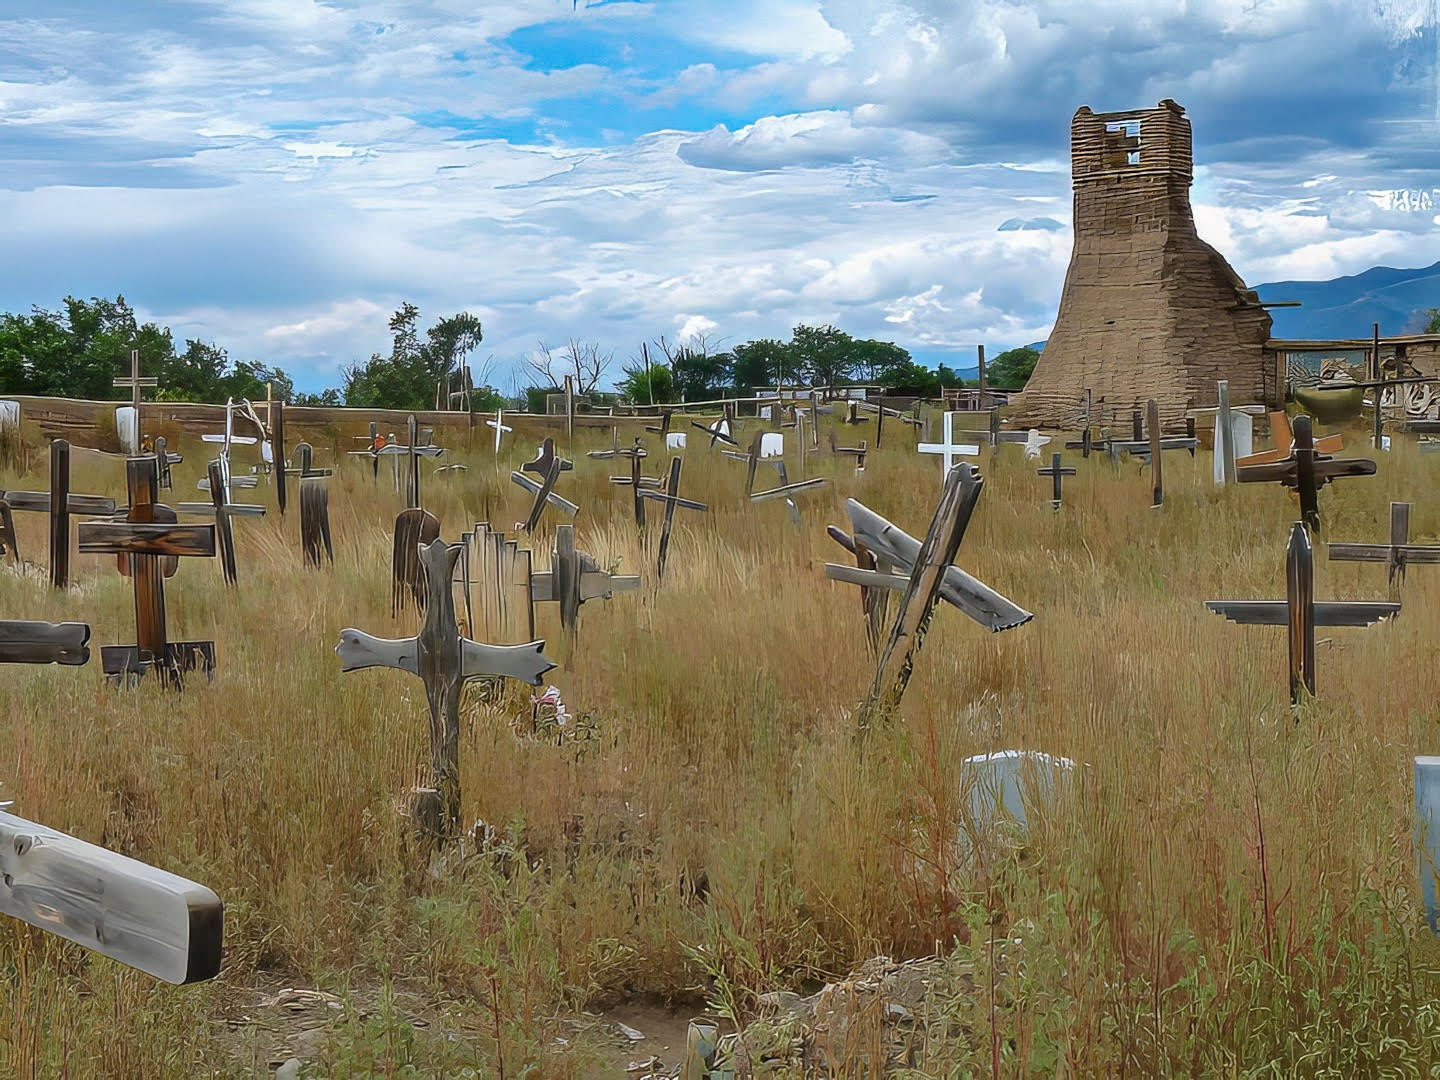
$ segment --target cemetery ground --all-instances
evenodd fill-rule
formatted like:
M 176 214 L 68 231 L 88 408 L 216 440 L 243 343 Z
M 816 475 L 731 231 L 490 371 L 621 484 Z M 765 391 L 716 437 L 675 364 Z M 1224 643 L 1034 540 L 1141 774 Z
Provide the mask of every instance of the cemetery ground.
M 114 690 L 90 667 L 7 667 L 0 674 L 0 794 L 18 813 L 211 886 L 226 904 L 224 967 L 215 981 L 174 988 L 10 919 L 0 919 L 0 1073 L 24 1076 L 245 1076 L 299 1058 L 307 1075 L 619 1076 L 628 1061 L 680 1062 L 682 1048 L 643 1021 L 715 1016 L 722 1033 L 764 1016 L 776 990 L 807 994 L 879 957 L 928 958 L 927 991 L 893 1032 L 914 1075 L 1426 1075 L 1440 1063 L 1440 950 L 1425 926 L 1415 868 L 1411 760 L 1440 743 L 1440 574 L 1412 567 L 1398 618 L 1367 629 L 1322 629 L 1317 698 L 1291 713 L 1283 632 L 1231 624 L 1204 609 L 1207 598 L 1282 596 L 1293 498 L 1275 484 L 1212 487 L 1210 453 L 1166 455 L 1164 508 L 1152 509 L 1149 476 L 1135 460 L 1068 454 L 1063 506 L 1013 443 L 978 460 L 986 485 L 955 562 L 1036 615 L 1025 627 L 993 635 L 941 604 L 897 718 L 858 735 L 854 712 L 874 672 L 857 588 L 825 579 L 821 563 L 849 559 L 825 534 L 851 496 L 922 537 L 940 491 L 939 466 L 899 424 L 858 475 L 852 458 L 810 454 L 805 475 L 832 479 L 800 502 L 800 529 L 779 502 L 749 503 L 743 467 L 691 437 L 680 490 L 711 510 L 677 514 L 663 584 L 654 583 L 656 525 L 638 535 L 630 492 L 607 479 L 625 468 L 584 457 L 612 440 L 580 433 L 557 491 L 578 505 L 576 544 L 642 587 L 584 604 L 574 642 L 562 638 L 554 604 L 536 610 L 575 738 L 532 734 L 529 687 L 469 683 L 461 711 L 462 838 L 427 856 L 403 813 L 429 758 L 424 687 L 385 668 L 342 675 L 334 646 L 347 625 L 402 638 L 419 625 L 413 605 L 391 618 L 391 526 L 405 499 L 342 441 L 312 440 L 329 480 L 334 567 L 304 565 L 295 510 L 281 519 L 262 480 L 268 516 L 235 522 L 239 589 L 228 589 L 214 560 L 184 560 L 168 591 L 173 636 L 215 640 L 216 678 Z M 1371 454 L 1357 429 L 1344 456 L 1378 456 L 1379 475 L 1325 488 L 1316 551 L 1318 597 L 1383 599 L 1384 566 L 1324 561 L 1323 542 L 1385 540 L 1391 500 L 1413 501 L 1410 537 L 1432 543 L 1440 530 L 1436 458 L 1399 438 L 1390 454 Z M 16 520 L 27 568 L 0 571 L 5 618 L 90 622 L 93 646 L 134 640 L 132 592 L 110 556 L 73 555 L 69 590 L 50 589 L 43 514 Z M 962 760 L 1007 747 L 1039 750 L 1085 763 L 1061 812 L 1037 816 L 1022 847 L 967 844 Z M 485 428 L 462 470 L 425 478 L 424 501 L 451 540 L 481 520 L 512 533 L 532 502 L 507 474 L 533 455 L 533 442 L 507 441 L 496 462 Z M 874 1075 L 881 1023 L 858 1015 L 831 1036 L 834 1075 Z M 71 490 L 124 497 L 124 460 L 75 449 Z M 176 438 L 175 499 L 191 497 L 208 455 L 198 440 Z M 45 489 L 48 460 L 37 441 L 26 473 L 5 464 L 0 487 Z M 534 539 L 537 571 L 546 565 L 557 519 L 547 512 Z M 617 1050 L 611 1016 L 648 1035 Z M 668 458 L 652 441 L 645 474 L 663 475 Z

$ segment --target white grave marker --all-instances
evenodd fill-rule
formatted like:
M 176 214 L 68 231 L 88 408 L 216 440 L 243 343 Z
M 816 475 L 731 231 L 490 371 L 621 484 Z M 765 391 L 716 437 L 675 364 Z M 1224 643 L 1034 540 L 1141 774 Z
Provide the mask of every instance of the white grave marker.
M 1023 446 L 1024 459 L 1039 459 L 1043 447 L 1052 441 L 1051 437 L 1042 435 L 1037 429 L 1029 429 L 1026 442 Z
M 760 458 L 782 457 L 784 452 L 783 439 L 783 434 L 776 432 L 764 432 L 761 439 L 760 452 Z
M 997 824 L 1007 819 L 1023 832 L 1027 828 L 1029 810 L 1043 810 L 1043 806 L 1054 801 L 1058 789 L 1074 770 L 1075 763 L 1069 759 L 1035 751 L 1006 750 L 970 757 L 964 761 L 962 793 L 968 784 L 971 823 L 977 834 L 991 833 Z
M 670 432 L 666 434 L 666 450 L 683 450 L 686 446 L 686 433 L 682 432 Z
M 916 447 L 920 453 L 943 455 L 942 485 L 945 477 L 955 465 L 958 458 L 964 456 L 979 456 L 980 446 L 973 444 L 955 444 L 953 440 L 953 419 L 958 413 L 948 411 L 943 414 L 943 433 L 944 441 L 940 443 L 921 443 Z
M 138 411 L 132 406 L 121 406 L 116 408 L 115 420 L 117 433 L 123 449 L 126 453 L 132 456 L 138 456 L 140 452 L 140 440 L 138 416 Z

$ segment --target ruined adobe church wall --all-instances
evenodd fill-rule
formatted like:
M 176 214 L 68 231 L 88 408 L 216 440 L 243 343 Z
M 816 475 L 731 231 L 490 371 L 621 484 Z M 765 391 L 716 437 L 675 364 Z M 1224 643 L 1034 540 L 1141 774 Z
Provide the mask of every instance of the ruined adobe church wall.
M 1168 101 L 1153 109 L 1099 115 L 1082 106 L 1071 123 L 1075 240 L 1055 326 L 1017 409 L 1029 423 L 1058 426 L 1072 421 L 1089 389 L 1098 415 L 1125 415 L 1154 397 L 1168 426 L 1179 426 L 1187 408 L 1214 404 L 1216 380 L 1229 379 L 1233 402 L 1256 402 L 1273 398 L 1273 381 L 1262 350 L 1270 332 L 1270 318 L 1224 258 L 1197 235 L 1189 199 L 1192 171 L 1190 124 L 1177 104 Z

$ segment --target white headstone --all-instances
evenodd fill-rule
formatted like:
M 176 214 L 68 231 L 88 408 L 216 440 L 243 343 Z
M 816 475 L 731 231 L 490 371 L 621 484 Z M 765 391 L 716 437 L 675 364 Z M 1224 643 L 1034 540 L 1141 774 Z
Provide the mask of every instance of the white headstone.
M 1253 417 L 1250 413 L 1232 409 L 1231 416 L 1231 423 L 1234 454 L 1237 459 L 1253 453 Z M 1224 460 L 1221 451 L 1221 423 L 1219 411 L 1215 414 L 1214 437 L 1215 452 L 1213 456 L 1215 485 L 1224 485 Z
M 1053 802 L 1058 790 L 1067 780 L 1075 765 L 1072 760 L 1036 751 L 1006 750 L 972 757 L 965 760 L 962 775 L 962 795 L 968 789 L 971 821 L 976 834 L 988 834 L 1007 823 L 1023 832 L 1027 828 L 1031 809 L 1043 811 L 1045 805 Z
M 1051 442 L 1051 437 L 1043 435 L 1036 429 L 1030 429 L 1027 436 L 1027 440 L 1023 447 L 1023 454 L 1025 459 L 1036 459 L 1040 457 L 1042 447 Z
M 760 454 L 761 458 L 766 458 L 784 456 L 783 433 L 773 432 L 764 432 L 761 437 Z
M 12 400 L 0 400 L 0 430 L 13 429 L 18 428 L 20 420 L 20 402 Z
M 682 432 L 669 432 L 666 436 L 666 449 L 671 450 L 684 449 L 686 446 L 686 433 Z
M 140 454 L 140 436 L 138 411 L 132 406 L 121 406 L 116 408 L 115 420 L 117 433 L 122 447 L 125 452 L 133 456 Z

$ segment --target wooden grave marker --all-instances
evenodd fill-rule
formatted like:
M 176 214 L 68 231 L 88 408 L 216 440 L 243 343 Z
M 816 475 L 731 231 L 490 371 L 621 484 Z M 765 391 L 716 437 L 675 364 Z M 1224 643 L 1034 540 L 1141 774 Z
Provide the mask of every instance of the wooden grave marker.
M 553 438 L 547 437 L 539 449 L 535 459 L 522 465 L 522 471 L 511 472 L 511 481 L 536 495 L 523 530 L 533 534 L 546 504 L 555 505 L 559 509 L 573 517 L 578 512 L 578 506 L 559 496 L 554 490 L 560 474 L 573 469 L 573 463 L 559 456 L 555 450 Z M 528 472 L 540 477 L 540 481 L 534 481 L 523 474 Z
M 8 536 L 7 548 L 17 555 L 11 512 L 36 512 L 49 514 L 50 576 L 52 587 L 68 588 L 70 559 L 70 516 L 75 515 L 108 515 L 116 512 L 115 499 L 101 496 L 70 493 L 70 445 L 67 440 L 57 439 L 50 443 L 50 491 L 27 491 L 7 490 L 0 494 L 8 509 L 0 514 L 3 523 L 3 534 Z
M 610 599 L 614 592 L 631 591 L 640 588 L 639 576 L 614 575 L 601 569 L 593 557 L 575 547 L 573 524 L 557 525 L 550 571 L 532 573 L 529 594 L 533 603 L 554 602 L 558 604 L 562 631 L 572 639 L 578 628 L 578 615 L 581 604 L 593 599 Z
M 503 409 L 497 408 L 495 419 L 485 421 L 486 426 L 494 428 L 494 453 L 498 461 L 503 433 L 511 433 L 514 429 L 503 424 Z
M 417 675 L 424 683 L 429 711 L 431 787 L 417 793 L 416 818 L 431 836 L 451 834 L 459 824 L 460 804 L 459 743 L 459 706 L 463 682 L 476 677 L 510 677 L 538 686 L 544 674 L 556 666 L 543 655 L 544 641 L 502 646 L 478 643 L 460 635 L 451 584 L 461 548 L 436 538 L 419 550 L 418 560 L 424 571 L 427 592 L 423 625 L 413 638 L 382 639 L 353 628 L 343 629 L 336 650 L 342 661 L 342 673 L 373 667 L 390 667 Z
M 56 623 L 24 620 L 0 620 L 0 663 L 39 664 L 58 664 L 64 666 L 82 666 L 89 662 L 90 652 L 88 645 L 91 629 L 88 624 L 75 622 Z
M 1237 481 L 1241 483 L 1275 481 L 1298 492 L 1303 523 L 1317 535 L 1320 531 L 1318 490 L 1336 478 L 1373 475 L 1376 471 L 1375 461 L 1367 459 L 1335 459 L 1319 452 L 1313 436 L 1310 416 L 1300 413 L 1294 420 L 1292 444 L 1288 456 L 1261 464 L 1237 464 Z
M 691 422 L 692 426 L 709 436 L 710 440 L 709 445 L 713 448 L 717 441 L 722 442 L 731 447 L 738 448 L 739 444 L 733 436 L 733 429 L 734 425 L 728 413 L 718 418 L 709 426 L 703 425 L 696 421 Z
M 175 985 L 212 979 L 220 970 L 223 933 L 223 906 L 217 895 L 205 886 L 10 813 L 0 809 L 0 912 Z
M 213 516 L 216 523 L 217 550 L 226 584 L 233 586 L 238 582 L 232 518 L 238 516 L 265 516 L 264 505 L 248 504 L 235 504 L 231 502 L 229 489 L 220 460 L 216 458 L 208 464 L 208 486 L 211 497 L 211 503 L 180 502 L 176 508 L 180 513 Z
M 797 529 L 802 524 L 798 509 L 793 497 L 797 493 L 822 487 L 829 482 L 826 478 L 820 477 L 790 483 L 783 454 L 766 453 L 767 437 L 776 434 L 759 429 L 752 439 L 748 452 L 742 455 L 729 451 L 722 451 L 727 458 L 744 462 L 747 467 L 746 493 L 749 500 L 754 503 L 776 499 L 784 499 L 789 509 L 791 518 Z M 775 467 L 780 482 L 777 487 L 758 492 L 754 490 L 756 470 L 762 462 Z
M 1236 457 L 1237 469 L 1253 465 L 1273 463 L 1283 461 L 1290 457 L 1295 447 L 1295 435 L 1288 414 L 1282 410 L 1269 412 L 1273 449 Z M 1312 423 L 1310 439 L 1315 451 L 1324 454 L 1334 454 L 1343 449 L 1343 437 L 1338 434 L 1321 437 L 1314 437 Z
M 662 581 L 666 563 L 674 510 L 678 507 L 703 512 L 708 511 L 707 504 L 680 497 L 678 493 L 683 459 L 677 456 L 671 459 L 667 485 L 664 491 L 645 490 L 641 496 L 661 502 L 665 506 L 657 557 L 657 582 Z
M 1036 469 L 1037 475 L 1050 477 L 1052 481 L 1052 508 L 1056 510 L 1061 509 L 1063 494 L 1063 477 L 1078 475 L 1075 467 L 1061 467 L 1062 455 L 1056 451 L 1052 456 L 1051 465 L 1047 468 Z
M 529 642 L 535 639 L 535 617 L 532 590 L 532 552 L 501 532 L 492 531 L 487 522 L 479 522 L 467 540 L 473 553 L 476 572 L 471 580 L 479 583 L 479 630 L 486 638 L 504 644 Z M 467 589 L 467 610 L 472 609 Z
M 334 563 L 333 546 L 328 516 L 328 479 L 333 473 L 332 469 L 318 469 L 313 466 L 313 449 L 309 443 L 301 441 L 294 448 L 295 466 L 286 468 L 285 472 L 298 477 L 300 485 L 301 508 L 300 513 L 302 548 L 306 565 L 317 567 L 321 565 L 322 549 L 330 564 Z
M 156 436 L 153 442 L 153 452 L 156 462 L 158 479 L 157 483 L 158 487 L 169 490 L 173 488 L 173 480 L 171 466 L 183 462 L 183 456 L 177 453 L 170 453 L 167 448 L 167 441 L 164 436 Z
M 954 419 L 957 413 L 953 411 L 947 411 L 943 414 L 942 423 L 943 442 L 937 443 L 920 442 L 917 446 L 917 452 L 924 454 L 941 455 L 943 464 L 942 473 L 942 484 L 961 456 L 979 456 L 980 446 L 976 444 L 962 443 L 955 443 Z
M 257 443 L 257 437 L 234 435 L 233 418 L 237 409 L 232 399 L 228 399 L 225 407 L 225 428 L 224 433 L 202 434 L 201 439 L 206 442 L 220 444 L 221 448 L 218 454 L 227 488 L 252 488 L 258 486 L 258 477 L 252 474 L 236 476 L 232 475 L 230 452 L 233 445 L 253 445 Z M 197 483 L 197 487 L 202 490 L 208 490 L 209 483 L 208 475 Z
M 828 433 L 829 444 L 831 453 L 836 456 L 845 455 L 852 456 L 855 460 L 855 470 L 857 475 L 864 472 L 867 460 L 868 448 L 866 440 L 861 439 L 856 447 L 845 447 L 837 445 L 833 427 Z
M 629 476 L 610 476 L 610 483 L 617 485 L 629 485 L 632 489 L 634 514 L 637 527 L 644 529 L 645 521 L 643 490 L 659 490 L 663 485 L 663 479 L 642 476 L 641 461 L 649 455 L 637 436 L 634 447 L 616 451 L 616 456 L 629 458 L 631 470 Z
M 1418 545 L 1409 543 L 1410 502 L 1390 502 L 1390 544 L 1332 543 L 1327 544 L 1328 558 L 1332 561 L 1386 562 L 1388 569 L 1389 598 L 1391 602 L 1399 603 L 1407 564 L 1440 564 L 1440 545 Z
M 1315 602 L 1313 556 L 1308 530 L 1302 521 L 1293 525 L 1286 553 L 1287 599 L 1278 601 L 1207 601 L 1205 607 L 1237 624 L 1283 626 L 1288 627 L 1290 693 L 1292 706 L 1300 704 L 1302 691 L 1312 697 L 1316 694 L 1315 626 L 1364 627 L 1400 611 L 1399 603 L 1343 602 Z
M 153 458 L 132 458 L 126 461 L 129 504 L 126 520 L 81 522 L 78 526 L 79 550 L 83 553 L 111 553 L 128 558 L 134 598 L 136 625 L 136 645 L 102 646 L 102 667 L 106 675 L 124 681 L 151 671 L 165 675 L 169 683 L 181 686 L 183 674 L 198 667 L 211 676 L 216 662 L 213 641 L 171 642 L 168 637 L 161 561 L 165 557 L 214 557 L 216 553 L 216 525 L 176 525 L 174 509 L 156 502 L 156 470 Z
M 124 448 L 128 454 L 137 454 L 141 451 L 142 429 L 141 421 L 142 389 L 158 389 L 158 377 L 141 377 L 139 349 L 131 349 L 130 354 L 130 376 L 115 378 L 112 384 L 117 388 L 127 388 L 131 390 L 131 404 L 135 424 L 133 445 L 129 445 Z

